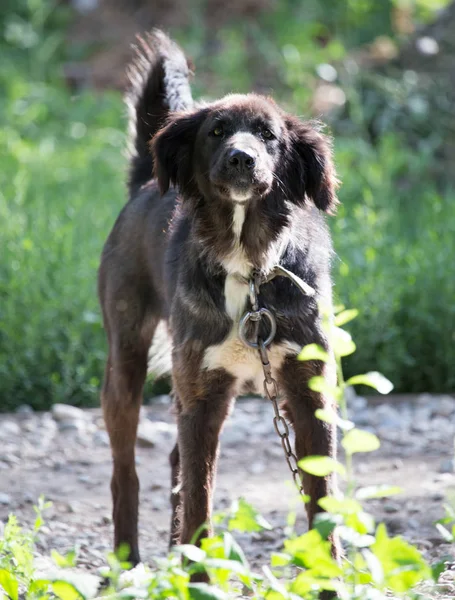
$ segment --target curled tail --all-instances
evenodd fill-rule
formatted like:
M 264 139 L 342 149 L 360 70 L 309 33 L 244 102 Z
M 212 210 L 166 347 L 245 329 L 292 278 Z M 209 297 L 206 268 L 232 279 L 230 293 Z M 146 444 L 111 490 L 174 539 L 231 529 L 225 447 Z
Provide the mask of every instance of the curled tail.
M 149 146 L 149 142 L 157 131 L 161 128 L 170 112 L 179 111 L 191 108 L 193 102 L 189 82 L 190 66 L 182 50 L 167 36 L 161 31 L 156 29 L 142 37 L 138 37 L 138 42 L 135 48 L 135 56 L 128 70 L 129 87 L 126 96 L 126 104 L 128 109 L 130 145 L 129 149 L 130 163 L 128 185 L 131 198 L 142 185 L 151 179 L 153 172 L 153 161 Z

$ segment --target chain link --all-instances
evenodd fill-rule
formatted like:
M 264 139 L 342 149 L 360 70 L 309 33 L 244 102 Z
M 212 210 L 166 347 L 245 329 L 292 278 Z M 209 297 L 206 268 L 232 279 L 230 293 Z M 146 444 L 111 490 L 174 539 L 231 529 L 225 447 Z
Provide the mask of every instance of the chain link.
M 276 329 L 276 321 L 274 315 L 268 310 L 264 308 L 259 309 L 258 296 L 261 279 L 260 273 L 255 272 L 249 282 L 249 294 L 252 310 L 245 313 L 239 322 L 239 338 L 248 346 L 258 350 L 264 374 L 264 396 L 271 402 L 274 413 L 273 423 L 276 432 L 280 439 L 284 454 L 295 484 L 300 494 L 304 495 L 302 471 L 298 466 L 298 460 L 291 446 L 288 424 L 281 414 L 279 407 L 279 393 L 277 381 L 273 376 L 267 349 L 275 337 Z M 259 324 L 264 319 L 269 322 L 270 332 L 265 341 L 259 337 Z M 254 323 L 252 340 L 247 337 L 247 326 L 250 321 Z

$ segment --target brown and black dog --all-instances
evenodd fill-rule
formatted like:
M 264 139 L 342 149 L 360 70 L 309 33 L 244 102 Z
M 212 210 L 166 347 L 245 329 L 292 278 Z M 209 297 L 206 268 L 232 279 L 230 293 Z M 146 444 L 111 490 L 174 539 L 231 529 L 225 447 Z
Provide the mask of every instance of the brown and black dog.
M 336 204 L 336 180 L 329 141 L 312 122 L 303 122 L 280 109 L 272 99 L 253 94 L 231 96 L 195 107 L 188 82 L 190 68 L 180 48 L 157 30 L 140 41 L 130 73 L 131 85 L 127 98 L 132 141 L 129 177 L 129 200 L 117 220 L 104 248 L 99 273 L 99 294 L 110 348 L 101 398 L 113 456 L 112 496 L 116 546 L 127 543 L 132 563 L 139 563 L 138 534 L 138 479 L 135 467 L 135 443 L 143 385 L 147 374 L 149 351 L 159 322 L 165 322 L 171 341 L 172 380 L 178 417 L 178 441 L 171 455 L 173 498 L 171 542 L 189 543 L 202 524 L 208 524 L 204 535 L 210 535 L 211 508 L 220 432 L 234 398 L 246 390 L 262 391 L 262 365 L 255 351 L 244 346 L 238 336 L 239 319 L 248 307 L 248 279 L 254 269 L 266 275 L 278 264 L 299 276 L 316 291 L 314 297 L 305 296 L 287 279 L 278 277 L 260 287 L 259 303 L 274 313 L 277 323 L 276 337 L 267 352 L 283 399 L 283 408 L 295 431 L 295 452 L 299 459 L 308 455 L 336 455 L 336 427 L 314 417 L 316 408 L 330 408 L 332 402 L 307 387 L 308 378 L 328 371 L 321 361 L 300 362 L 296 357 L 304 345 L 315 342 L 330 350 L 320 323 L 319 303 L 331 304 L 330 262 L 332 253 L 330 236 L 322 213 L 332 211 Z M 311 499 L 307 506 L 310 525 L 318 508 L 317 501 L 334 487 L 330 478 L 305 475 L 304 486 Z

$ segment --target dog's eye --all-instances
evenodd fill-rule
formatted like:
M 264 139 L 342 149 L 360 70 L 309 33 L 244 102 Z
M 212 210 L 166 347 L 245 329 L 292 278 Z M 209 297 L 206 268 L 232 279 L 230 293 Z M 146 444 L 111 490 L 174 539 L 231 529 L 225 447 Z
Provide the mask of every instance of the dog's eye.
M 274 138 L 274 136 L 272 132 L 269 129 L 265 128 L 261 130 L 261 133 L 262 137 L 269 140 Z
M 214 136 L 219 137 L 223 135 L 224 131 L 222 126 L 217 126 L 213 129 L 212 133 Z

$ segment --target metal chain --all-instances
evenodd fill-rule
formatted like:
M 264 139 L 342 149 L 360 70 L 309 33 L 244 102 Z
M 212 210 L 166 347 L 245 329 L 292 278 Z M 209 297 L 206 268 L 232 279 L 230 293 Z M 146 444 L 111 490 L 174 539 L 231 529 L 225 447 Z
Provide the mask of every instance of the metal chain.
M 277 381 L 272 375 L 272 371 L 268 356 L 267 348 L 274 339 L 276 331 L 276 321 L 273 313 L 264 308 L 259 309 L 258 297 L 259 289 L 262 282 L 260 273 L 255 272 L 249 282 L 249 293 L 252 310 L 245 313 L 239 322 L 239 336 L 243 343 L 252 348 L 257 349 L 264 373 L 264 396 L 271 402 L 274 412 L 273 422 L 275 430 L 280 439 L 284 454 L 295 484 L 300 494 L 304 495 L 302 471 L 298 468 L 298 460 L 291 446 L 289 435 L 289 426 L 280 411 L 278 402 L 279 398 L 279 393 Z M 268 320 L 270 332 L 265 341 L 259 337 L 259 327 L 262 319 Z M 247 338 L 247 326 L 250 320 L 253 324 L 253 339 Z

